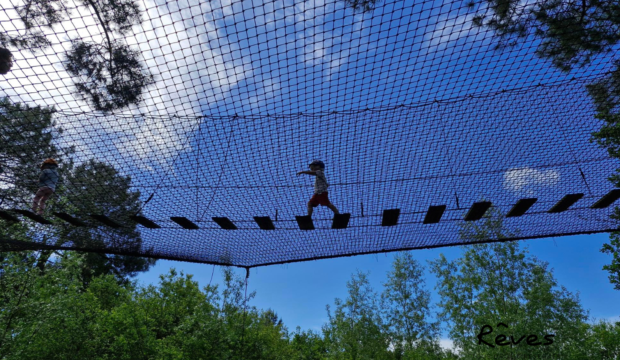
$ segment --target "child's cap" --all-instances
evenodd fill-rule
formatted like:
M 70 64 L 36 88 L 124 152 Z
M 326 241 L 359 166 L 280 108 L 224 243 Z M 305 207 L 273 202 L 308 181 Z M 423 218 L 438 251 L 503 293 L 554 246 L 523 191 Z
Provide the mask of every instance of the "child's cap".
M 313 160 L 312 163 L 309 164 L 309 166 L 316 165 L 323 169 L 325 168 L 325 164 L 322 161 L 318 160 Z
M 42 163 L 40 167 L 42 168 L 46 165 L 53 165 L 58 166 L 58 165 L 57 161 L 51 158 L 48 158 Z

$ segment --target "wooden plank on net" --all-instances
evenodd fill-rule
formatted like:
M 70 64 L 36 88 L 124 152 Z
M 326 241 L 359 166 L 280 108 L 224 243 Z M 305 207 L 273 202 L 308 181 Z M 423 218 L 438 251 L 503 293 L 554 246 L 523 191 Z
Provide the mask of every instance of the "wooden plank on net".
M 446 209 L 446 205 L 440 205 L 438 206 L 429 206 L 427 213 L 423 222 L 424 224 L 428 224 L 439 223 L 442 217 L 444 212 Z
M 465 216 L 464 220 L 469 221 L 475 221 L 481 219 L 489 208 L 490 208 L 492 204 L 493 203 L 484 201 L 482 202 L 478 202 L 474 203 L 468 212 Z
M 332 229 L 344 229 L 348 227 L 348 225 L 351 215 L 350 213 L 345 213 L 341 214 L 335 214 L 333 220 L 332 225 Z
M 82 227 L 88 226 L 85 223 L 78 219 L 66 213 L 62 212 L 54 212 L 53 215 L 75 226 Z
M 533 205 L 537 200 L 537 198 L 525 198 L 517 201 L 517 202 L 507 214 L 506 217 L 516 217 L 524 215 Z
M 400 214 L 400 209 L 389 209 L 383 211 L 382 223 L 381 226 L 392 226 L 397 225 L 399 216 Z
M 183 228 L 192 230 L 199 229 L 198 225 L 197 225 L 188 219 L 184 217 L 170 217 L 170 219 L 178 224 Z
M 212 220 L 216 222 L 223 229 L 230 230 L 234 230 L 238 229 L 236 225 L 229 219 L 226 217 L 212 217 Z
M 120 228 L 123 226 L 108 217 L 104 215 L 96 214 L 91 214 L 90 217 L 109 227 L 116 228 Z
M 613 203 L 620 198 L 620 189 L 613 189 L 608 193 L 591 206 L 591 208 L 598 209 L 609 207 Z
M 32 220 L 42 224 L 49 225 L 53 224 L 52 223 L 38 214 L 36 214 L 29 210 L 25 210 L 15 209 L 13 211 L 18 213 L 31 219 Z
M 130 218 L 134 221 L 147 228 L 154 229 L 161 228 L 161 226 L 160 226 L 151 220 L 143 216 L 136 215 L 134 216 L 130 216 Z
M 576 202 L 584 196 L 583 192 L 577 194 L 571 194 L 567 195 L 564 197 L 549 210 L 548 209 L 548 213 L 557 213 L 565 211 Z
M 259 225 L 260 228 L 264 230 L 275 230 L 275 227 L 270 217 L 266 216 L 267 217 L 254 217 L 255 222 Z
M 305 215 L 307 216 L 295 216 L 297 222 L 300 229 L 301 230 L 313 230 L 315 229 L 311 216 Z

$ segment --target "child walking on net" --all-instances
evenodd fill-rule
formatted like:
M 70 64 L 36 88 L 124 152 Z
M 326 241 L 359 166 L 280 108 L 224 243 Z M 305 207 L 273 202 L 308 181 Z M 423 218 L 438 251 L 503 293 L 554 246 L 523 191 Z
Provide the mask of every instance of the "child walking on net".
M 335 214 L 339 214 L 338 209 L 329 201 L 328 196 L 327 188 L 329 185 L 324 174 L 324 170 L 325 166 L 323 162 L 315 159 L 309 166 L 310 170 L 308 171 L 301 171 L 297 173 L 297 175 L 306 174 L 315 176 L 314 189 L 314 194 L 307 205 L 308 212 L 308 216 L 311 216 L 313 212 L 313 208 L 319 205 L 325 206 L 332 210 Z
M 50 158 L 44 161 L 40 166 L 42 170 L 39 177 L 39 188 L 33 200 L 32 210 L 39 215 L 43 215 L 45 204 L 49 197 L 54 193 L 59 177 L 57 170 L 58 164 L 55 160 Z

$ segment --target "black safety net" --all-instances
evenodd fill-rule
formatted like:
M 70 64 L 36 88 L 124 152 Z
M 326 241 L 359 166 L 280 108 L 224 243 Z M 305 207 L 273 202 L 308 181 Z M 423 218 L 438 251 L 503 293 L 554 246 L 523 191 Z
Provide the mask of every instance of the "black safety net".
M 1 162 L 0 244 L 4 250 L 49 249 L 79 250 L 248 267 L 341 256 L 492 241 L 612 231 L 618 223 L 610 218 L 619 195 L 608 179 L 619 163 L 590 138 L 602 125 L 586 86 L 608 77 L 615 51 L 594 55 L 588 64 L 563 71 L 536 53 L 541 41 L 534 36 L 520 38 L 517 44 L 496 50 L 499 39 L 491 30 L 474 26 L 474 15 L 485 8 L 458 1 L 382 1 L 365 10 L 361 1 L 137 1 L 142 19 L 126 29 L 101 24 L 104 1 L 63 1 L 64 17 L 46 28 L 43 14 L 29 28 L 23 20 L 29 5 L 43 13 L 42 2 L 7 0 L 0 5 L 0 44 L 13 52 L 13 68 L 0 78 Z M 37 187 L 38 165 L 49 156 L 58 159 L 60 180 L 41 218 L 28 212 Z M 313 193 L 313 175 L 295 175 L 316 158 L 324 162 L 330 200 L 344 215 L 336 218 L 327 207 L 317 206 L 308 224 L 306 205 Z M 143 77 L 125 76 L 119 84 L 135 87 L 117 93 L 111 79 L 123 71 L 120 61 L 110 66 L 114 50 L 131 49 Z M 504 231 L 473 239 L 462 236 L 463 226 L 483 223 L 489 216 L 500 218 Z M 46 117 L 55 123 L 49 133 L 55 154 L 42 153 L 41 134 L 30 130 L 32 122 Z M 75 71 L 77 54 L 96 69 Z M 50 41 L 48 46 L 20 40 L 38 34 Z

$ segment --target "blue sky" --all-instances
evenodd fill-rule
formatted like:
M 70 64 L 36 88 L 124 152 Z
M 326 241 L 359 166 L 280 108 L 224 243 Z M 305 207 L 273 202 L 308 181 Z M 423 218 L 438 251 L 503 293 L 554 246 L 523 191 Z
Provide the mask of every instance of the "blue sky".
M 251 269 L 248 285 L 248 292 L 255 290 L 258 294 L 251 304 L 261 309 L 273 309 L 282 318 L 285 325 L 293 331 L 298 325 L 304 330 L 310 329 L 318 331 L 327 320 L 325 305 L 332 304 L 335 297 L 346 298 L 346 283 L 356 270 L 370 272 L 369 278 L 374 289 L 380 291 L 382 282 L 386 280 L 386 274 L 390 269 L 394 253 L 387 254 L 369 255 L 270 266 Z M 613 289 L 602 266 L 610 263 L 611 256 L 600 253 L 601 244 L 608 242 L 608 234 L 593 234 L 519 241 L 521 246 L 528 246 L 530 254 L 548 263 L 559 285 L 564 286 L 572 293 L 579 293 L 582 306 L 590 312 L 591 318 L 620 321 L 620 291 Z M 139 275 L 136 279 L 142 284 L 157 284 L 159 275 L 167 273 L 171 267 L 183 272 L 194 275 L 194 279 L 202 286 L 209 284 L 214 267 L 209 265 L 160 260 L 150 271 Z M 414 258 L 426 265 L 428 260 L 435 260 L 441 252 L 449 259 L 456 259 L 462 252 L 461 247 L 445 247 L 443 248 L 413 251 Z M 426 270 L 425 277 L 427 287 L 431 292 L 431 300 L 435 303 L 440 299 L 433 288 L 436 282 L 435 275 Z M 222 284 L 221 269 L 216 265 L 212 283 Z M 239 275 L 245 275 L 245 269 L 236 269 Z M 443 339 L 447 338 L 447 334 L 444 330 Z
M 56 107 L 67 114 L 83 111 L 88 115 L 57 117 L 67 143 L 75 145 L 79 159 L 97 158 L 109 162 L 131 178 L 145 201 L 157 186 L 162 186 L 143 212 L 147 217 L 170 225 L 169 216 L 185 216 L 205 227 L 213 226 L 210 216 L 226 216 L 244 225 L 253 217 L 278 214 L 295 227 L 293 216 L 304 212 L 313 179 L 294 176 L 314 158 L 324 159 L 336 206 L 353 214 L 352 224 L 370 225 L 385 208 L 403 208 L 403 221 L 416 221 L 430 205 L 448 204 L 448 219 L 456 221 L 473 202 L 485 198 L 506 208 L 522 197 L 539 196 L 540 211 L 569 192 L 588 192 L 572 162 L 577 157 L 595 194 L 583 201 L 593 201 L 612 187 L 606 179 L 618 162 L 585 163 L 606 153 L 588 142 L 588 132 L 597 127 L 581 83 L 574 83 L 556 91 L 544 87 L 489 97 L 489 93 L 599 74 L 609 67 L 609 56 L 598 56 L 590 66 L 564 74 L 533 54 L 537 42 L 530 38 L 503 52 L 494 52 L 491 34 L 471 26 L 472 15 L 460 1 L 383 0 L 372 14 L 357 14 L 345 8 L 342 1 L 143 0 L 146 21 L 125 40 L 141 52 L 144 62 L 157 80 L 138 107 L 125 110 L 127 116 L 91 117 L 89 107 L 73 95 L 71 81 L 62 64 L 61 54 L 69 47 L 69 38 L 90 33 L 94 42 L 102 40 L 88 11 L 81 9 L 49 33 L 53 46 L 37 55 L 15 50 L 15 67 L 0 84 L 0 92 L 14 100 Z M 455 234 L 455 226 L 429 234 L 431 228 L 409 225 L 390 229 L 352 230 L 339 237 L 322 231 L 267 234 L 249 230 L 230 234 L 217 229 L 192 232 L 178 229 L 142 230 L 147 243 L 176 255 L 204 251 L 214 260 L 231 249 L 247 249 L 276 258 L 294 248 L 311 255 L 320 244 L 325 252 L 364 251 L 417 245 L 421 240 L 444 241 Z M 344 295 L 346 281 L 355 269 L 369 270 L 377 288 L 388 268 L 392 255 L 373 255 L 253 269 L 249 285 L 259 291 L 255 306 L 275 309 L 290 327 L 315 328 L 326 318 L 325 305 Z M 596 235 L 557 239 L 528 241 L 534 254 L 551 263 L 561 283 L 573 291 L 581 291 L 584 304 L 597 317 L 617 316 L 611 304 L 619 300 L 600 269 L 609 259 L 597 251 L 606 236 Z M 607 212 L 586 210 L 518 224 L 525 231 L 568 231 L 588 221 L 600 227 Z M 13 8 L 24 1 L 8 0 L 0 8 L 0 31 L 20 33 Z M 397 106 L 403 104 L 421 107 L 318 118 L 316 113 Z M 212 266 L 176 263 L 204 284 Z M 435 258 L 440 251 L 454 257 L 460 251 L 455 248 L 415 251 L 421 259 Z M 173 264 L 161 260 L 158 266 L 139 278 L 149 283 Z M 323 209 L 316 213 L 317 224 L 327 228 L 329 221 Z M 568 129 L 572 150 L 557 132 Z M 451 183 L 447 175 L 487 172 L 491 174 L 463 175 Z M 360 218 L 360 202 L 371 217 Z M 462 99 L 472 94 L 487 94 L 481 98 Z M 461 209 L 455 202 L 454 191 L 459 192 Z M 308 116 L 275 117 L 303 112 Z M 236 114 L 249 116 L 238 120 L 229 117 Z M 544 166 L 557 163 L 570 163 L 549 168 Z M 464 101 L 433 103 L 458 98 Z

